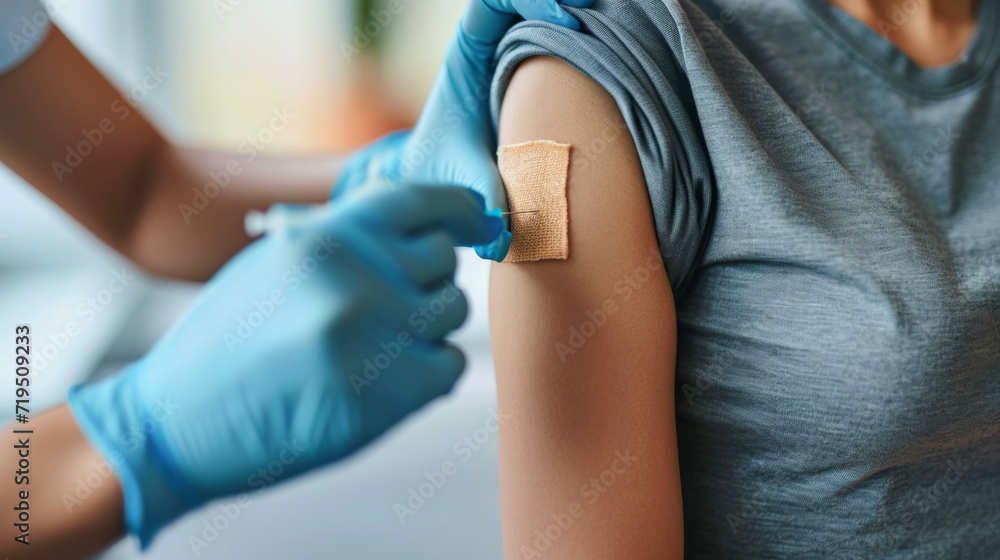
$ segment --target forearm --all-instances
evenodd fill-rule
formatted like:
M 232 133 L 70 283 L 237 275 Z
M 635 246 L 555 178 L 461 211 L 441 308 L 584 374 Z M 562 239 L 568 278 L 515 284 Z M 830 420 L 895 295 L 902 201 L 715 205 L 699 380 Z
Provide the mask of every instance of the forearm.
M 88 558 L 112 544 L 124 534 L 122 496 L 118 481 L 108 462 L 91 447 L 79 430 L 67 407 L 62 406 L 32 419 L 30 423 L 7 426 L 3 436 L 3 462 L 7 471 L 3 476 L 1 504 L 8 517 L 0 523 L 4 527 L 0 555 L 24 560 L 58 558 L 70 560 Z M 27 525 L 17 526 L 19 515 L 27 519 Z M 30 434 L 12 433 L 16 430 L 33 430 Z
M 229 153 L 176 147 L 58 31 L 54 28 L 38 50 L 22 64 L 0 78 L 0 160 L 54 202 L 104 242 L 149 271 L 160 275 L 197 280 L 206 279 L 250 240 L 243 233 L 243 216 L 248 209 L 265 209 L 273 202 L 324 202 L 341 169 L 342 157 L 282 158 L 260 156 L 263 147 L 249 141 Z M 273 130 L 292 125 L 293 116 L 277 114 L 268 124 Z M 147 79 L 170 79 L 158 74 Z
M 283 157 L 265 157 L 248 151 L 230 152 L 183 148 L 163 144 L 151 160 L 143 184 L 134 187 L 147 193 L 136 213 L 134 225 L 117 249 L 146 270 L 159 275 L 197 280 L 207 279 L 223 264 L 251 240 L 244 231 L 244 217 L 250 209 L 265 210 L 275 202 L 298 203 L 320 203 L 326 200 L 346 158 L 341 156 Z

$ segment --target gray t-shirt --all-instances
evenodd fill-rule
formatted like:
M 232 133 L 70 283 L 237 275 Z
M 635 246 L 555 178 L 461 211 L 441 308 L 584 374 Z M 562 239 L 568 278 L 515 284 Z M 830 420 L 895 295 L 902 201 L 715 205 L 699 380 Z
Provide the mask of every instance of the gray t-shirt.
M 821 0 L 598 0 L 591 10 L 572 10 L 584 23 L 583 33 L 527 22 L 511 31 L 500 47 L 492 100 L 495 118 L 513 70 L 528 56 L 551 55 L 571 63 L 610 92 L 628 123 L 639 152 L 653 208 L 659 244 L 678 304 L 677 416 L 688 558 L 1000 558 L 1000 98 L 998 1 L 981 0 L 978 31 L 963 60 L 942 69 L 919 68 L 877 32 Z M 900 2 L 897 16 L 881 25 L 886 34 L 907 23 L 911 3 Z

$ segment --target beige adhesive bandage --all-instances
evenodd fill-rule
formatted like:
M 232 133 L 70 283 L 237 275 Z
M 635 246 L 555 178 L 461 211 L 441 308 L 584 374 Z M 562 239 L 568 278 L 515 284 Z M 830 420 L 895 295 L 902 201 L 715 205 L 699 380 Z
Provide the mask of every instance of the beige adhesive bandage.
M 567 259 L 569 254 L 567 197 L 566 193 L 570 150 L 572 146 L 549 141 L 532 141 L 525 143 L 500 147 L 498 154 L 498 165 L 501 176 L 505 184 L 511 215 L 512 242 L 507 256 L 503 262 L 521 262 L 554 259 Z

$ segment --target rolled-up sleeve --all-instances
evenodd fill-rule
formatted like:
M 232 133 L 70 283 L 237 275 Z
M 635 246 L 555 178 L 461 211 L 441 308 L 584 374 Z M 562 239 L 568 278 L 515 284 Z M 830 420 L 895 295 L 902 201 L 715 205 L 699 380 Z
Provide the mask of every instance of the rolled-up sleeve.
M 681 47 L 676 24 L 668 9 L 661 2 L 631 2 L 627 0 L 598 0 L 592 8 L 584 10 L 568 8 L 582 23 L 580 32 L 540 22 L 524 22 L 514 27 L 503 40 L 497 51 L 491 102 L 494 124 L 498 125 L 501 104 L 513 74 L 521 62 L 533 56 L 552 56 L 572 65 L 604 88 L 615 100 L 630 130 L 639 154 L 652 206 L 659 246 L 675 296 L 681 297 L 695 272 L 707 241 L 711 224 L 713 193 L 711 170 L 682 61 L 674 55 Z

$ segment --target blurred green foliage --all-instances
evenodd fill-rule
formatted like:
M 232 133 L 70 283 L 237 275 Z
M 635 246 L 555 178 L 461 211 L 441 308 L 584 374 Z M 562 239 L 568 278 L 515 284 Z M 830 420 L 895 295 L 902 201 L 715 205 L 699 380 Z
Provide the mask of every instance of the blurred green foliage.
M 364 30 L 366 25 L 373 19 L 372 13 L 381 9 L 385 6 L 387 0 L 354 0 L 354 12 L 355 26 L 360 29 Z M 370 36 L 371 44 L 368 48 L 371 55 L 378 56 L 383 40 L 383 32 L 374 36 Z

